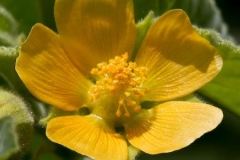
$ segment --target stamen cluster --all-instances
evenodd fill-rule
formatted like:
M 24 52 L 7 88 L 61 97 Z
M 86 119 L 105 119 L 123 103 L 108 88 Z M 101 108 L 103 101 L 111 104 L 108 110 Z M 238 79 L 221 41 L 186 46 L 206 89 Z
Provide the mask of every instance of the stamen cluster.
M 95 85 L 89 89 L 90 100 L 93 101 L 99 98 L 101 94 L 104 94 L 104 92 L 109 92 L 114 93 L 121 94 L 119 101 L 119 105 L 116 114 L 117 116 L 121 116 L 121 107 L 123 107 L 125 111 L 125 116 L 130 116 L 127 107 L 132 107 L 134 111 L 138 111 L 142 108 L 132 99 L 133 95 L 140 97 L 144 96 L 151 89 L 141 87 L 146 80 L 147 76 L 147 67 L 140 67 L 134 62 L 127 62 L 128 58 L 128 53 L 122 54 L 124 55 L 114 57 L 114 59 L 110 59 L 108 63 L 104 62 L 97 64 L 97 68 L 93 68 L 90 73 L 99 79 L 97 80 Z

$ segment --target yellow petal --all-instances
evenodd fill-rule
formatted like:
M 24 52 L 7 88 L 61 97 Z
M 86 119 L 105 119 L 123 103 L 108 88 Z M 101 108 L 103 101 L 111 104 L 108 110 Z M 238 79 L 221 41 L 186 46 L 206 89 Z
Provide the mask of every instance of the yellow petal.
M 48 138 L 52 141 L 58 143 L 67 147 L 81 154 L 86 155 L 94 159 L 101 160 L 127 160 L 127 146 L 126 142 L 121 135 L 117 133 L 105 123 L 103 119 L 93 115 L 89 115 L 87 116 L 72 116 L 58 117 L 51 120 L 48 124 L 46 133 Z
M 85 78 L 69 59 L 59 42 L 59 37 L 53 32 L 51 30 L 40 24 L 36 24 L 32 29 L 30 34 L 25 43 L 21 46 L 21 51 L 16 63 L 16 69 L 20 77 L 26 86 L 32 94 L 41 100 L 52 105 L 60 108 L 64 110 L 76 110 L 84 104 L 88 100 L 87 93 L 88 89 L 91 84 L 91 82 Z
M 223 117 L 222 111 L 219 109 L 209 105 L 200 103 L 182 102 L 178 101 L 172 102 L 174 101 L 161 104 L 154 108 L 146 111 L 134 119 L 131 123 L 126 126 L 126 132 L 127 138 L 132 145 L 147 153 L 151 154 L 155 154 L 169 152 L 180 149 L 189 145 L 196 139 L 203 135 L 203 134 L 212 130 L 220 123 Z
M 115 55 L 121 55 L 127 52 L 131 55 L 134 47 L 136 35 L 136 29 L 134 20 L 133 5 L 132 0 L 56 0 L 55 9 L 55 17 L 58 31 L 65 47 L 68 51 L 72 59 L 81 70 L 88 74 L 93 67 L 96 67 L 96 64 L 110 59 L 115 57 Z
M 217 51 L 208 41 L 199 36 L 197 32 L 193 29 L 188 17 L 182 10 L 173 10 L 166 13 L 156 20 L 149 30 L 136 57 L 136 61 L 138 65 L 147 67 L 149 72 L 147 80 L 145 84 L 146 88 L 151 88 L 151 92 L 143 98 L 146 98 L 143 100 L 156 101 L 164 101 L 184 96 L 198 89 L 215 77 L 219 72 L 222 66 L 222 60 Z

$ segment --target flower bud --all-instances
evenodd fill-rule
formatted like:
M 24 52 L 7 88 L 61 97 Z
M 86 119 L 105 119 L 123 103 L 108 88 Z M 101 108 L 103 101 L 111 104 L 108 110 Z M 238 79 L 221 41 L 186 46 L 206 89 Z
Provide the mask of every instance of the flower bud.
M 33 131 L 33 118 L 31 114 L 28 110 L 26 105 L 21 98 L 10 92 L 8 92 L 0 88 L 0 142 L 2 147 L 0 147 L 0 159 L 4 159 L 13 158 L 11 157 L 15 155 L 18 157 L 24 154 L 24 153 L 29 145 L 30 144 Z

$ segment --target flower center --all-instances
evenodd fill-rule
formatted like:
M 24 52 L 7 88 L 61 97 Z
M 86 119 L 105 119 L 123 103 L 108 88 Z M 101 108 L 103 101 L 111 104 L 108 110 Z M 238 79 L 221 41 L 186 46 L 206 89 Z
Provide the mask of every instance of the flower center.
M 128 58 L 128 52 L 120 56 L 113 57 L 115 59 L 110 59 L 108 63 L 104 62 L 97 64 L 97 67 L 91 70 L 91 74 L 96 77 L 96 84 L 90 88 L 89 93 L 90 101 L 94 101 L 98 99 L 101 95 L 109 93 L 115 94 L 119 95 L 118 101 L 118 105 L 116 110 L 116 114 L 118 117 L 123 116 L 122 111 L 126 117 L 129 117 L 131 111 L 138 112 L 141 108 L 139 103 L 139 99 L 145 95 L 146 93 L 150 92 L 150 88 L 144 88 L 143 85 L 146 80 L 147 76 L 147 68 L 138 66 L 135 62 L 127 62 Z

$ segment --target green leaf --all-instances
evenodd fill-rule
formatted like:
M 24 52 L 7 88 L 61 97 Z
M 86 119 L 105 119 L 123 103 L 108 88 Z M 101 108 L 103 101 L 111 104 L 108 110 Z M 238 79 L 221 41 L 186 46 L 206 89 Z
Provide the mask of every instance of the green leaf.
M 18 43 L 19 38 L 17 33 L 18 25 L 16 21 L 13 17 L 5 8 L 0 5 L 0 47 L 1 45 L 8 46 L 16 46 Z
M 17 28 L 18 24 L 17 23 L 13 16 L 2 6 L 0 4 L 0 32 L 8 32 L 14 34 L 18 33 L 17 32 Z
M 234 44 L 229 41 L 225 40 L 222 39 L 219 35 L 219 34 L 214 31 L 211 30 L 197 29 L 200 35 L 209 41 L 212 45 L 216 47 L 220 53 L 223 59 L 223 67 L 221 71 L 215 79 L 206 85 L 206 86 L 199 90 L 199 94 L 200 93 L 214 101 L 226 108 L 230 110 L 239 116 L 240 116 L 240 78 L 240 47 L 235 46 Z
M 200 27 L 209 28 L 215 29 L 223 35 L 221 36 L 227 37 L 228 35 L 228 30 L 226 25 L 223 20 L 220 12 L 216 5 L 214 0 L 156 0 L 146 1 L 134 0 L 135 12 L 135 17 L 136 21 L 138 21 L 142 18 L 150 11 L 154 11 L 155 15 L 158 16 L 162 15 L 165 12 L 172 9 L 183 9 L 188 15 L 192 23 Z
M 1 118 L 0 119 L 0 159 L 2 160 L 6 160 L 12 155 L 18 152 L 20 148 L 19 146 L 17 137 L 16 132 L 16 125 L 15 125 L 13 120 L 12 117 L 8 116 Z
M 217 7 L 215 1 L 216 0 L 177 0 L 173 8 L 180 8 L 184 10 L 188 15 L 191 20 L 192 24 L 196 25 L 200 27 L 209 28 L 213 28 L 219 32 L 220 32 L 223 37 L 227 37 L 228 35 L 228 30 L 226 25 L 222 18 L 221 12 L 220 11 Z
M 41 12 L 40 5 L 38 0 L 24 0 L 20 1 L 12 0 L 1 0 L 1 5 L 5 7 L 13 16 L 17 21 L 19 25 L 18 26 L 18 33 L 22 33 L 28 34 L 32 26 L 36 23 L 41 21 Z

